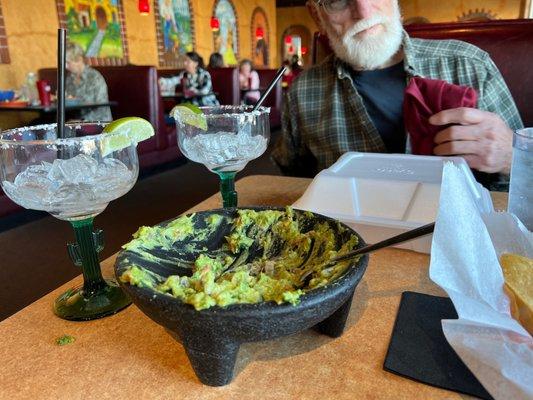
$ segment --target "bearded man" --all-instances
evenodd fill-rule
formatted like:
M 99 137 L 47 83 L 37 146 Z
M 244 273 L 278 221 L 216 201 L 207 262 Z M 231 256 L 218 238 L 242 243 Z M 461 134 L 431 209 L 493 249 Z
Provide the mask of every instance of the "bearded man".
M 420 76 L 474 88 L 478 94 L 478 108 L 459 108 L 442 111 L 432 116 L 428 122 L 442 128 L 435 137 L 434 155 L 445 156 L 458 155 L 464 157 L 471 168 L 488 173 L 509 174 L 512 151 L 512 131 L 523 126 L 513 99 L 501 75 L 487 53 L 472 45 L 460 41 L 444 40 L 427 40 L 410 38 L 402 27 L 398 0 L 308 0 L 307 7 L 323 34 L 327 35 L 334 53 L 321 64 L 307 70 L 291 86 L 284 103 L 282 136 L 274 149 L 273 158 L 284 173 L 300 176 L 313 176 L 320 170 L 329 167 L 346 151 L 402 153 L 408 151 L 402 112 L 404 92 L 410 77 Z

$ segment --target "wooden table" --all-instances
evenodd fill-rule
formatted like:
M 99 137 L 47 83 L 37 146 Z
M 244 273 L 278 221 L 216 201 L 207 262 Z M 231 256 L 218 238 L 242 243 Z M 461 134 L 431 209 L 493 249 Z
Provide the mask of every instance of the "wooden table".
M 83 280 L 78 277 L 0 323 L 0 398 L 11 399 L 47 398 L 56 399 L 320 399 L 459 399 L 468 397 L 415 382 L 384 371 L 382 367 L 401 295 L 406 290 L 444 296 L 443 291 L 428 279 L 429 255 L 396 249 L 386 249 L 371 255 L 368 269 L 357 288 L 345 333 L 339 339 L 332 339 L 310 330 L 277 340 L 241 345 L 234 381 L 225 387 L 212 388 L 199 383 L 180 344 L 170 337 L 163 328 L 153 322 L 134 305 L 113 316 L 91 322 L 71 322 L 59 319 L 52 312 L 53 301 L 60 293 Z M 310 179 L 266 176 L 249 176 L 237 182 L 241 205 L 290 205 L 305 191 Z M 189 211 L 195 211 L 220 207 L 219 195 L 214 195 Z M 60 347 L 55 344 L 55 339 L 67 333 L 77 338 L 74 343 Z M 102 262 L 104 274 L 111 275 L 115 255 Z M 505 194 L 494 195 L 496 208 L 504 208 Z

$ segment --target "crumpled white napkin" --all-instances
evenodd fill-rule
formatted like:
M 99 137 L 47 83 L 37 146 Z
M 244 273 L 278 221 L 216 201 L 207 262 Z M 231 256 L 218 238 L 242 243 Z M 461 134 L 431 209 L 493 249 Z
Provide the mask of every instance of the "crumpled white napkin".
M 491 395 L 496 399 L 533 399 L 533 338 L 518 322 L 511 317 L 509 300 L 503 289 L 504 280 L 499 261 L 500 253 L 511 252 L 533 257 L 533 236 L 512 214 L 495 212 L 481 213 L 472 195 L 465 175 L 451 163 L 446 163 L 444 167 L 438 215 L 431 250 L 430 278 L 448 293 L 458 313 L 458 320 L 442 320 L 445 337 L 463 361 Z

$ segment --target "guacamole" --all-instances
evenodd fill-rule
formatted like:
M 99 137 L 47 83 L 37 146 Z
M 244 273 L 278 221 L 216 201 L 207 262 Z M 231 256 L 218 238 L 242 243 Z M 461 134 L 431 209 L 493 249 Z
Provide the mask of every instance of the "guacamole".
M 74 337 L 70 335 L 63 335 L 60 337 L 58 337 L 55 341 L 58 346 L 62 346 L 73 343 L 75 341 L 75 337 Z
M 325 285 L 341 276 L 350 264 L 349 260 L 341 262 L 329 268 L 323 268 L 331 258 L 354 249 L 357 245 L 357 237 L 338 225 L 334 231 L 327 222 L 316 222 L 311 213 L 296 213 L 289 207 L 283 211 L 273 210 L 238 210 L 238 216 L 233 220 L 221 215 L 214 214 L 201 221 L 194 215 L 180 217 L 164 226 L 142 227 L 133 235 L 134 239 L 122 247 L 150 262 L 162 258 L 152 255 L 158 251 L 174 249 L 172 260 L 182 266 L 187 262 L 181 258 L 178 249 L 185 249 L 187 253 L 195 255 L 191 276 L 173 275 L 162 277 L 126 259 L 129 265 L 120 277 L 121 281 L 172 296 L 200 310 L 215 306 L 222 307 L 233 304 L 247 304 L 271 301 L 296 305 L 305 292 Z M 203 246 L 199 248 L 196 244 L 209 239 L 221 226 L 224 221 L 232 228 L 227 232 L 223 245 L 211 252 Z M 344 238 L 337 243 L 339 232 Z M 311 271 L 307 279 L 301 278 Z

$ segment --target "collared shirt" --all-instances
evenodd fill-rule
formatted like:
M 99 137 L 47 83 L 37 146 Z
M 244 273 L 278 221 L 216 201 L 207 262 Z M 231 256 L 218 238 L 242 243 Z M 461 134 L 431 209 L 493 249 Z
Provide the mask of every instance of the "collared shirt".
M 350 151 L 386 153 L 385 145 L 364 106 L 364 102 L 354 86 L 350 74 L 350 68 L 340 60 L 332 55 L 321 64 L 306 70 L 293 84 L 285 97 L 282 119 L 282 134 L 271 156 L 284 173 L 301 176 L 313 176 L 319 171 L 332 165 L 343 153 Z M 520 116 L 506 84 L 497 68 L 486 52 L 470 44 L 455 40 L 430 40 L 410 38 L 404 33 L 403 43 L 404 59 L 404 68 L 408 78 L 418 76 L 434 79 L 441 79 L 451 83 L 469 86 L 478 92 L 478 108 L 498 114 L 512 130 L 522 128 Z
M 68 75 L 65 82 L 65 91 L 68 96 L 72 96 L 86 103 L 106 103 L 109 101 L 107 87 L 105 80 L 101 74 L 96 70 L 88 66 L 85 66 L 78 83 L 72 73 Z M 80 110 L 80 118 L 85 121 L 112 121 L 111 111 L 109 107 L 99 107 L 97 108 Z

